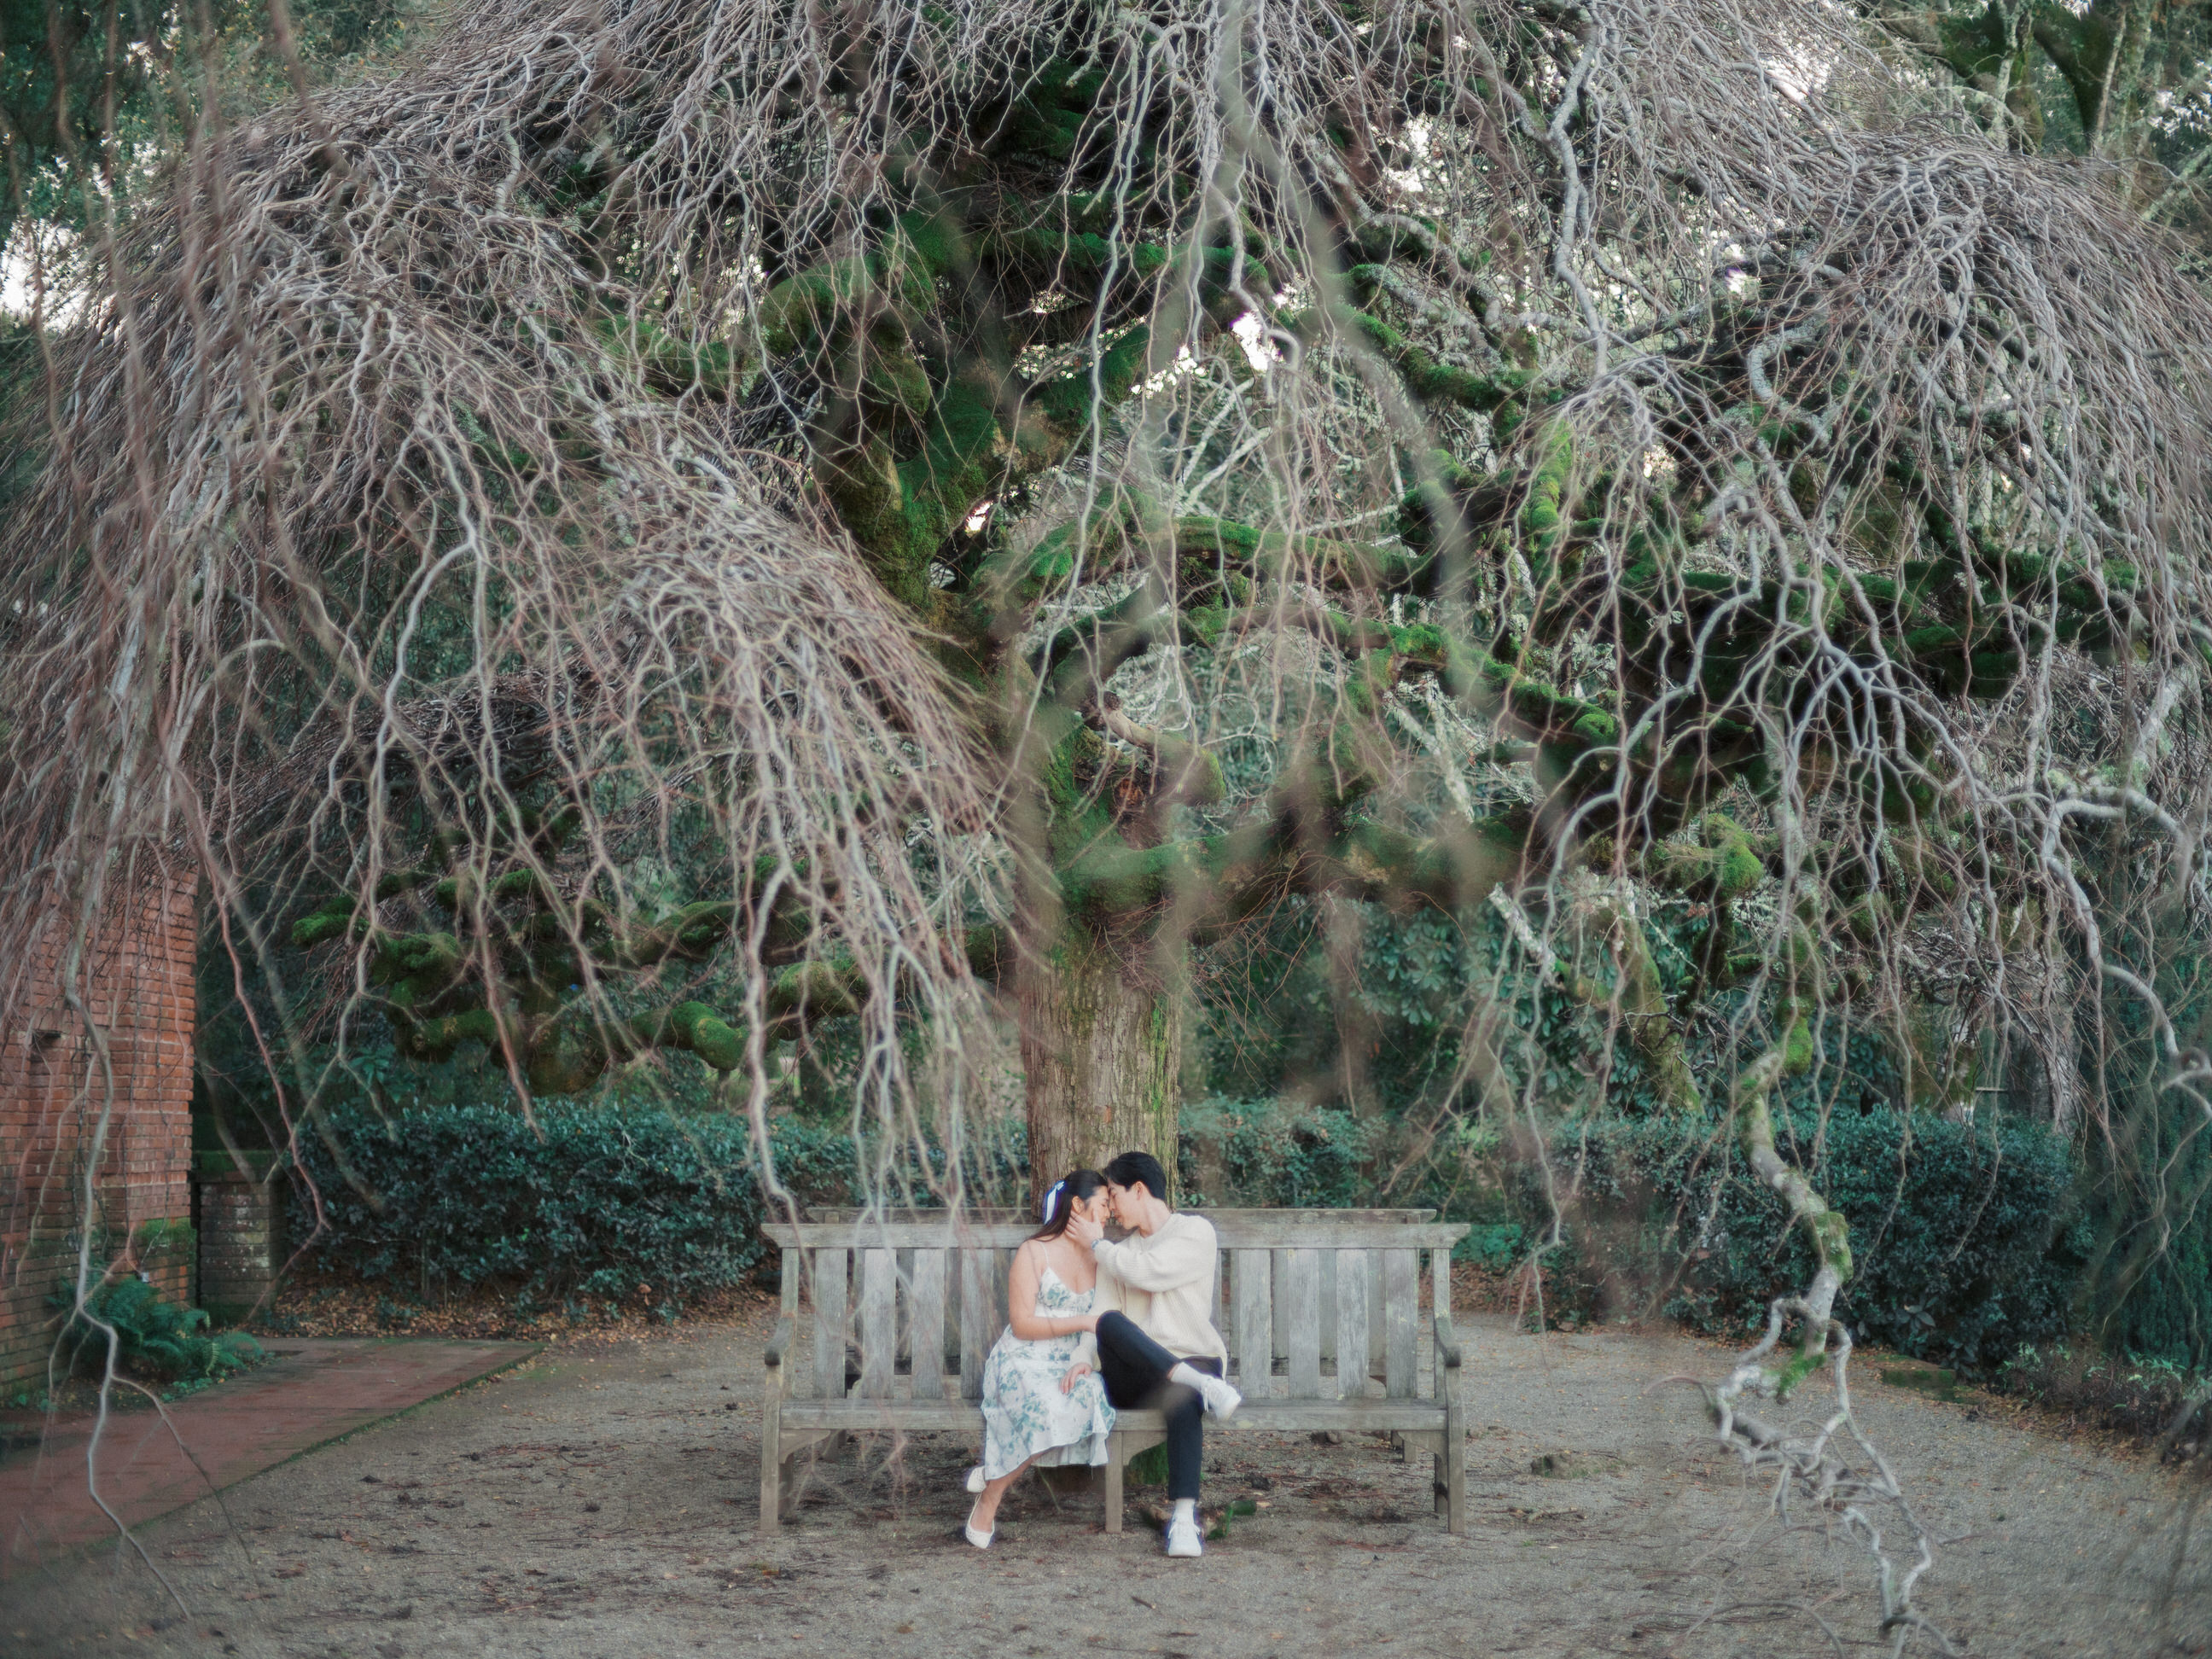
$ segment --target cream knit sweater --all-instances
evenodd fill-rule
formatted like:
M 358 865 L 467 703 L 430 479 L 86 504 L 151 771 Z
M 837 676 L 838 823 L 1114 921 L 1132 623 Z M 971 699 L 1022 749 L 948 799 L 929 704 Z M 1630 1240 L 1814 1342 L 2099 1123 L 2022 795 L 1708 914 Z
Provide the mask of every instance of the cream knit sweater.
M 1217 1236 L 1210 1223 L 1198 1216 L 1174 1212 L 1152 1235 L 1133 1234 L 1119 1243 L 1101 1238 L 1092 1248 L 1100 1271 L 1094 1307 L 1101 1312 L 1117 1307 L 1153 1340 L 1179 1358 L 1227 1359 L 1227 1348 L 1212 1320 L 1218 1301 Z

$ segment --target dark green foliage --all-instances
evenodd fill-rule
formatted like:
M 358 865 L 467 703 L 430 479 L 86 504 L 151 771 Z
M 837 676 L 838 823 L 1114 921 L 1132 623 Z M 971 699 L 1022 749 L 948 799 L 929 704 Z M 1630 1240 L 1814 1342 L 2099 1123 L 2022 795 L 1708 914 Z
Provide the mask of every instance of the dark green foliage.
M 767 1254 L 757 1229 L 765 1214 L 748 1125 L 739 1118 L 682 1118 L 663 1111 L 592 1109 L 544 1102 L 532 1124 L 515 1111 L 483 1106 L 399 1112 L 387 1123 L 366 1107 L 337 1108 L 327 1115 L 349 1169 L 341 1170 L 319 1138 L 302 1137 L 304 1172 L 319 1194 L 328 1228 L 311 1247 L 319 1261 L 371 1282 L 395 1282 L 428 1293 L 488 1285 L 544 1304 L 582 1298 L 618 1302 L 641 1294 L 672 1310 L 687 1295 L 739 1283 Z M 842 1154 L 802 1134 L 793 1160 L 817 1175 L 851 1172 L 849 1141 Z M 303 1193 L 295 1200 L 295 1237 L 309 1237 L 315 1224 Z
M 2133 1091 L 2132 1110 L 2121 1116 L 2122 1133 L 2114 1145 L 2091 1143 L 2096 1185 L 2093 1210 L 2099 1224 L 2100 1249 L 2083 1296 L 2085 1328 L 2108 1352 L 2146 1355 L 2200 1368 L 2212 1368 L 2212 1139 L 2192 1100 L 2141 1085 Z M 2154 1058 L 2136 1054 L 2126 1057 L 2140 1064 Z
M 238 1333 L 213 1338 L 204 1333 L 210 1317 L 204 1311 L 166 1302 L 150 1284 L 127 1276 L 94 1290 L 83 1310 L 73 1314 L 60 1339 L 71 1371 L 93 1376 L 103 1373 L 111 1346 L 108 1328 L 112 1328 L 118 1367 L 136 1376 L 163 1382 L 212 1378 L 259 1359 L 262 1352 L 252 1338 Z M 65 1311 L 74 1307 L 74 1295 L 64 1293 L 49 1298 L 51 1305 Z
M 1186 1105 L 1182 1111 L 1177 1182 L 1190 1202 L 1265 1207 L 1351 1207 L 1367 1202 L 1369 1145 L 1382 1125 L 1364 1123 L 1340 1109 L 1302 1109 L 1275 1102 L 1216 1099 Z
M 1809 1115 L 1785 1118 L 1778 1128 L 1818 1188 L 1850 1219 L 1856 1273 L 1838 1297 L 1838 1312 L 1861 1340 L 1984 1373 L 2009 1359 L 2023 1344 L 2046 1343 L 2065 1331 L 2092 1234 L 2075 1200 L 2075 1168 L 2063 1139 L 2021 1121 L 1973 1127 L 1917 1115 L 1870 1111 L 1832 1115 L 1823 1127 Z M 1740 1335 L 1762 1323 L 1769 1299 L 1799 1290 L 1812 1276 L 1811 1255 L 1778 1198 L 1753 1182 L 1735 1146 L 1705 1124 L 1613 1120 L 1561 1129 L 1553 1159 L 1563 1192 L 1579 1170 L 1578 1199 L 1568 1209 L 1568 1250 L 1546 1262 L 1553 1306 L 1583 1314 L 1657 1310 L 1716 1334 Z M 1516 1177 L 1515 1199 L 1534 1227 L 1549 1222 L 1540 1182 L 1526 1170 Z
M 345 1157 L 342 1170 L 320 1135 L 302 1136 L 304 1173 L 319 1195 L 326 1226 L 310 1246 L 313 1259 L 326 1267 L 418 1297 L 486 1285 L 538 1306 L 626 1301 L 636 1296 L 672 1318 L 689 1297 L 737 1284 L 774 1261 L 758 1227 L 771 1216 L 745 1118 L 678 1114 L 662 1109 L 544 1102 L 535 1109 L 536 1126 L 505 1106 L 476 1105 L 405 1110 L 385 1118 L 364 1103 L 331 1108 L 325 1121 Z M 773 1121 L 771 1146 L 777 1177 L 799 1206 L 858 1204 L 864 1198 L 863 1149 L 848 1132 L 787 1115 Z M 978 1159 L 969 1188 L 988 1194 L 1015 1184 L 1026 1162 L 1018 1139 Z M 314 1234 L 314 1213 L 305 1185 L 295 1185 L 292 1224 L 297 1238 Z M 933 1146 L 926 1160 L 941 1179 L 945 1159 Z
M 1507 1270 L 1524 1259 L 1531 1243 L 1528 1226 L 1518 1221 L 1475 1223 L 1468 1234 L 1453 1250 L 1455 1261 L 1471 1261 L 1492 1273 Z

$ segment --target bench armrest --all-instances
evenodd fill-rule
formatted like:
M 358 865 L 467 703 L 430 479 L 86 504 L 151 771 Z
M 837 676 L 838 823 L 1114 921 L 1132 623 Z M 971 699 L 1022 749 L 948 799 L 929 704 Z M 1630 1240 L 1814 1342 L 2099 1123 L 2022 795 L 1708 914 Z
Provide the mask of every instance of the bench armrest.
M 1455 1370 L 1462 1367 L 1462 1352 L 1449 1313 L 1438 1313 L 1434 1317 L 1434 1350 L 1436 1363 L 1445 1369 Z
M 763 1355 L 764 1367 L 772 1374 L 783 1370 L 785 1357 L 791 1350 L 794 1334 L 794 1322 L 791 1316 L 787 1315 L 779 1319 Z

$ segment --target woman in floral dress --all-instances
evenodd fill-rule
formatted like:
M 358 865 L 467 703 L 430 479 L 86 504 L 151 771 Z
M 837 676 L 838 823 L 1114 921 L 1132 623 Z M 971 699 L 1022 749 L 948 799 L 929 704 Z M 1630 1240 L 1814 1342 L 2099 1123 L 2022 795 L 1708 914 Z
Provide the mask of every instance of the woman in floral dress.
M 965 1538 L 978 1549 L 990 1547 L 1000 1501 L 1016 1477 L 1029 1466 L 1103 1465 L 1115 1416 L 1095 1368 L 1096 1267 L 1091 1254 L 1066 1237 L 1069 1220 L 1077 1214 L 1103 1220 L 1108 1200 L 1103 1175 L 1080 1169 L 1054 1185 L 1042 1203 L 1043 1226 L 1018 1250 L 1009 1276 L 1010 1323 L 988 1357 L 982 1375 L 981 1405 L 985 1425 L 983 1462 L 969 1472 L 968 1490 L 979 1495 L 966 1524 Z

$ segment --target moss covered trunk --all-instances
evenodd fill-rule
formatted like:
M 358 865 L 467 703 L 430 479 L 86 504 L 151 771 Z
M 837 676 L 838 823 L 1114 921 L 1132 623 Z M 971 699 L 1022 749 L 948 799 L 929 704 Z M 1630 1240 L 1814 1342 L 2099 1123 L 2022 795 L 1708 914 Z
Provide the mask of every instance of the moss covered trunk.
M 1020 974 L 1020 1045 L 1024 1067 L 1033 1196 L 1073 1168 L 1098 1168 L 1121 1151 L 1152 1152 L 1174 1179 L 1183 1033 L 1180 988 L 1138 973 L 1095 941 L 1078 934 L 1050 956 L 1024 966 Z

